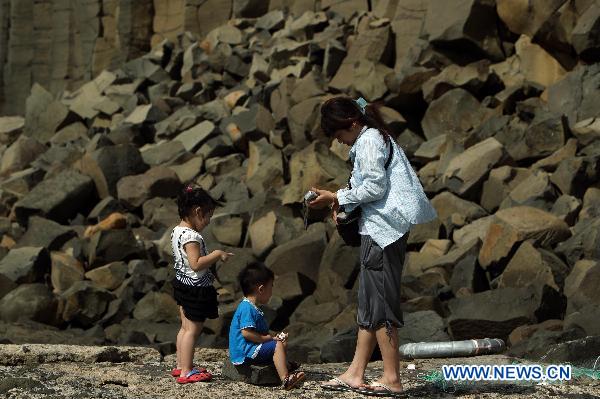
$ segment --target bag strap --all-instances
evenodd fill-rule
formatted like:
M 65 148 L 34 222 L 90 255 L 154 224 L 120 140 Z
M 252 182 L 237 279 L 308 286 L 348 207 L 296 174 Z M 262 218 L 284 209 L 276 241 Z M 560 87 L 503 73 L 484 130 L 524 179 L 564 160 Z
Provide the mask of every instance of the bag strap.
M 393 145 L 391 141 L 392 140 L 390 136 L 389 141 L 389 146 L 390 148 L 388 156 L 386 162 L 384 166 L 384 169 L 387 170 L 392 161 L 394 149 L 393 150 Z M 350 181 L 351 175 L 348 180 L 348 188 L 352 189 Z

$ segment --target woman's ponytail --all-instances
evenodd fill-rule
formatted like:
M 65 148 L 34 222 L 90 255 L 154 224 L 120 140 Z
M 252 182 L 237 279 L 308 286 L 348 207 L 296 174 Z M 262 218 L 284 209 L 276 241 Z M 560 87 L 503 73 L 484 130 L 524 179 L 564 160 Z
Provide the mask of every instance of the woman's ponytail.
M 366 126 L 375 128 L 379 130 L 383 137 L 386 142 L 388 142 L 392 136 L 391 131 L 387 124 L 385 122 L 376 104 L 368 103 L 365 108 L 364 121 Z

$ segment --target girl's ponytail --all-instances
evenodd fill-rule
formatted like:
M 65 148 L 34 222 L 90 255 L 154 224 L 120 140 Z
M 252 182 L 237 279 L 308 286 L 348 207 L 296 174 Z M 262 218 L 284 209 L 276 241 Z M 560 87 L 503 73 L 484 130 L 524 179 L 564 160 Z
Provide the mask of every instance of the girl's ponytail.
M 388 142 L 392 136 L 391 131 L 387 124 L 385 122 L 376 104 L 369 103 L 365 107 L 365 112 L 363 116 L 364 122 L 366 126 L 375 128 L 379 130 L 383 137 L 386 142 Z

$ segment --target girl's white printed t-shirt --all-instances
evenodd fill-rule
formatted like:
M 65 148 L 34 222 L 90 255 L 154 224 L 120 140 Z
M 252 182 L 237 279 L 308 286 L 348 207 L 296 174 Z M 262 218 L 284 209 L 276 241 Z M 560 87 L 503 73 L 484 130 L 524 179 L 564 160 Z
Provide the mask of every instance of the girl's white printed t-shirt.
M 200 286 L 212 286 L 214 277 L 208 268 L 197 272 L 191 269 L 184 247 L 187 243 L 196 242 L 200 245 L 201 252 L 201 256 L 205 256 L 208 254 L 204 240 L 201 234 L 190 228 L 179 226 L 175 226 L 171 235 L 171 241 L 174 260 L 174 267 L 176 271 L 176 278 L 183 283 L 187 285 Z

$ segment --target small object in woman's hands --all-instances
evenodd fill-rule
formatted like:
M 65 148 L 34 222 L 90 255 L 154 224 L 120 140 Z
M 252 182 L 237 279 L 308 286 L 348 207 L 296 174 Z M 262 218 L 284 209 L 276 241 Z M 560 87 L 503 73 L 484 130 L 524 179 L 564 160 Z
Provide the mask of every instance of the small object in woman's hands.
M 311 190 L 306 193 L 304 197 L 304 201 L 305 203 L 309 203 L 316 199 L 318 196 L 318 194 L 314 191 Z

